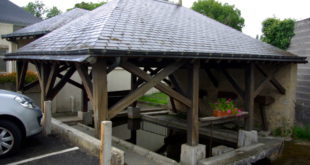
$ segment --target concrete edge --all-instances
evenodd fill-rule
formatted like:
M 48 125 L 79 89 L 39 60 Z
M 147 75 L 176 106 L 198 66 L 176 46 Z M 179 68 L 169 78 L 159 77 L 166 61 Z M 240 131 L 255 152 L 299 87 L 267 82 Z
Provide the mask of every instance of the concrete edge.
M 98 157 L 99 156 L 100 148 L 100 140 L 97 139 L 66 124 L 54 118 L 52 118 L 52 133 L 58 134 L 71 142 L 76 145 L 90 153 L 90 154 Z M 151 151 L 128 142 L 123 140 L 116 137 L 112 137 L 112 146 L 114 142 L 115 143 L 125 147 L 142 156 L 149 158 L 149 159 L 164 165 L 179 165 L 179 163 L 174 160 L 171 159 Z M 123 161 L 125 152 L 115 147 L 112 147 L 112 161 L 117 158 L 122 157 Z
M 134 152 L 140 155 L 156 162 L 160 164 L 167 165 L 179 165 L 179 163 L 174 160 L 171 159 L 156 153 L 141 147 L 128 142 L 123 140 L 116 137 L 112 137 L 112 143 L 113 143 L 126 147 L 127 149 L 131 149 Z
M 97 139 L 89 135 L 74 128 L 73 128 L 66 124 L 56 119 L 52 118 L 51 125 L 52 123 L 52 133 L 58 134 L 69 141 L 83 149 L 90 153 L 92 155 L 99 157 L 100 149 L 100 140 Z M 119 162 L 123 165 L 124 163 L 124 151 L 114 147 L 112 147 L 112 158 L 111 162 Z
M 270 141 L 261 142 L 251 145 L 239 148 L 221 155 L 215 156 L 209 158 L 203 159 L 198 162 L 198 165 L 213 165 L 224 164 L 241 165 L 255 162 L 266 157 L 268 157 L 272 155 L 272 154 L 279 153 L 281 150 L 283 141 L 279 141 L 279 140 L 275 141 L 274 139 L 270 139 Z

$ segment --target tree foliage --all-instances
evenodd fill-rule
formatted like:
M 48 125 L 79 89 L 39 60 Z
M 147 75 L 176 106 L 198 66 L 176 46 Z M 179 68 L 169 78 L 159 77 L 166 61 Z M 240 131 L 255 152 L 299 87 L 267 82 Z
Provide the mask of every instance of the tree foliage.
M 54 5 L 52 8 L 48 10 L 46 14 L 46 18 L 50 18 L 60 14 L 63 12 L 56 7 Z
M 45 8 L 45 4 L 40 1 L 36 0 L 35 2 L 30 2 L 24 7 L 22 8 L 25 10 L 30 13 L 36 17 L 37 17 L 42 19 L 44 15 L 47 11 L 46 6 Z
M 91 2 L 83 2 L 75 4 L 73 8 L 67 10 L 71 10 L 75 8 L 80 8 L 88 10 L 92 10 L 106 3 L 106 2 L 93 3 Z
M 263 34 L 260 39 L 265 42 L 282 49 L 286 49 L 289 47 L 290 43 L 291 40 L 294 35 L 294 27 L 295 21 L 291 19 L 287 19 L 281 20 L 277 18 L 268 18 L 262 22 L 262 32 Z
M 233 6 L 235 5 L 230 5 L 226 3 L 223 4 L 214 0 L 197 0 L 199 1 L 193 3 L 192 9 L 200 13 L 216 20 L 220 22 L 238 30 L 241 31 L 244 26 L 244 19 L 241 15 L 241 11 Z

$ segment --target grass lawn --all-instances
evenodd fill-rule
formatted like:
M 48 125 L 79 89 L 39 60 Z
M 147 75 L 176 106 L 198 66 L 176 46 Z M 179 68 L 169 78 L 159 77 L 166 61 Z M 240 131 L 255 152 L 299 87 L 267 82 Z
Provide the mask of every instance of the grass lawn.
M 167 105 L 168 101 L 168 96 L 166 94 L 159 92 L 157 93 L 155 93 L 143 96 L 138 99 L 138 101 L 151 104 L 156 105 Z

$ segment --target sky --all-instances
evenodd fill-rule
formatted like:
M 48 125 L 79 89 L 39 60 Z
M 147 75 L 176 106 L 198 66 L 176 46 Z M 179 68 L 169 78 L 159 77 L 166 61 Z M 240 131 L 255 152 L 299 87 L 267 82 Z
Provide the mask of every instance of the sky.
M 261 35 L 261 24 L 264 19 L 271 17 L 276 17 L 282 19 L 288 18 L 292 18 L 298 21 L 299 20 L 305 19 L 310 17 L 309 7 L 310 5 L 310 0 L 216 0 L 222 3 L 227 3 L 233 5 L 241 11 L 241 15 L 245 20 L 245 26 L 242 30 L 244 33 L 254 38 L 258 35 Z M 69 8 L 72 8 L 75 4 L 83 1 L 88 2 L 100 2 L 103 0 L 40 0 L 49 8 L 55 6 L 64 11 Z M 29 2 L 33 2 L 36 0 L 9 0 L 19 6 L 25 6 Z M 195 0 L 182 0 L 183 6 L 190 8 Z M 178 0 L 174 0 L 172 1 L 178 2 Z

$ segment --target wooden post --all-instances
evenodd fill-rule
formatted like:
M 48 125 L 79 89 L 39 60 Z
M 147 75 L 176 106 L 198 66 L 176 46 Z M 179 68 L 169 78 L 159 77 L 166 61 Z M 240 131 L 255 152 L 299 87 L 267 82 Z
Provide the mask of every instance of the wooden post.
M 245 89 L 244 93 L 245 93 L 244 97 L 244 101 L 245 109 L 248 113 L 249 114 L 246 125 L 246 129 L 248 130 L 252 130 L 254 125 L 254 103 L 255 95 L 254 97 L 255 92 L 254 85 L 255 87 L 254 70 L 254 63 L 253 65 L 252 63 L 245 67 Z
M 136 76 L 133 74 L 131 74 L 131 91 L 134 91 L 137 87 L 137 76 Z M 135 107 L 137 106 L 137 101 L 136 101 L 130 106 Z
M 101 141 L 100 150 L 100 165 L 109 165 L 111 164 L 111 160 L 112 142 L 112 122 L 110 121 L 102 121 L 101 124 L 101 130 L 100 137 Z
M 42 123 L 43 127 L 43 132 L 45 136 L 46 134 L 46 136 L 50 134 L 51 132 L 51 117 L 52 107 L 52 103 L 49 99 L 49 101 L 44 101 L 44 108 L 43 119 Z
M 82 112 L 88 112 L 88 101 L 87 94 L 85 90 L 86 89 L 82 89 L 82 99 L 81 97 L 82 105 Z
M 101 121 L 109 119 L 108 118 L 108 100 L 107 81 L 107 65 L 105 60 L 103 59 L 98 58 L 97 62 L 93 65 L 92 75 L 93 81 L 93 103 L 94 117 L 95 123 L 96 135 L 99 136 L 100 130 L 100 125 Z
M 199 139 L 199 123 L 198 119 L 199 103 L 199 75 L 200 65 L 200 61 L 196 60 L 193 65 L 192 82 L 192 106 L 191 110 L 188 111 L 187 118 L 188 125 L 187 132 L 187 144 L 191 146 L 195 146 L 198 145 Z

